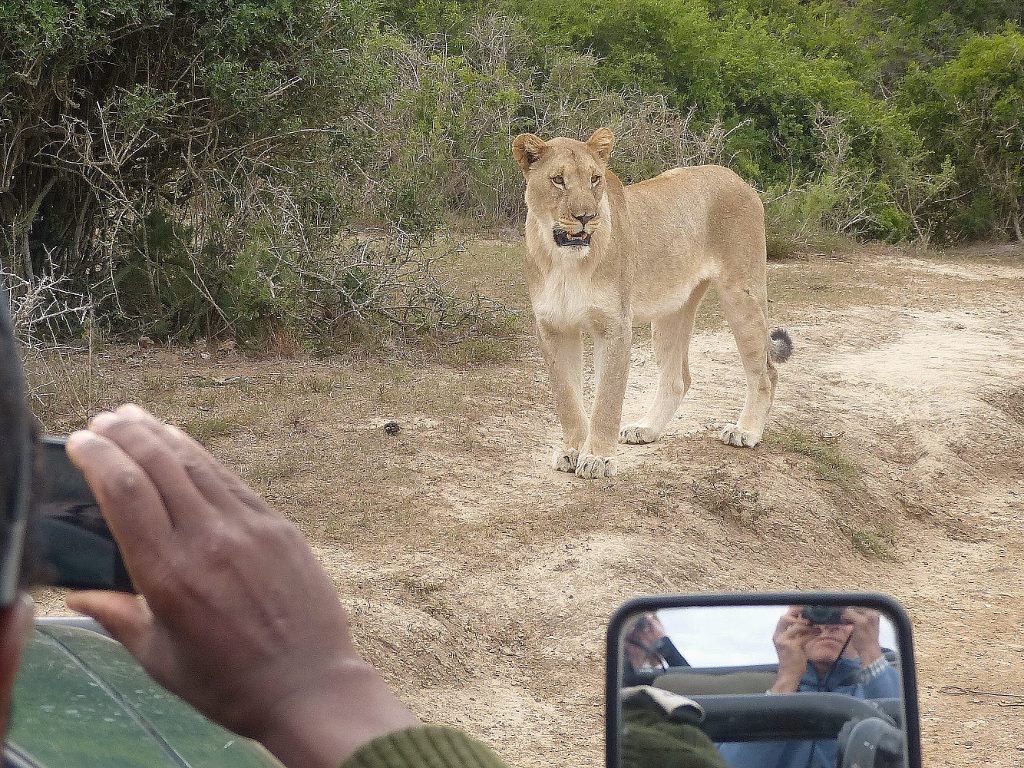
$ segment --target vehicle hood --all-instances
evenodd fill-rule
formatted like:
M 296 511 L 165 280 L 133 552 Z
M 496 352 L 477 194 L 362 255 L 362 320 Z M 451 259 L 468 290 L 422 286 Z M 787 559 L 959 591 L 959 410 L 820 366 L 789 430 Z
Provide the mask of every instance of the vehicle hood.
M 47 623 L 38 621 L 32 640 L 24 652 L 15 687 L 14 704 L 8 738 L 8 759 L 14 764 L 52 768 L 162 768 L 169 765 L 178 768 L 281 768 L 263 748 L 214 724 L 153 681 L 122 646 L 86 622 Z

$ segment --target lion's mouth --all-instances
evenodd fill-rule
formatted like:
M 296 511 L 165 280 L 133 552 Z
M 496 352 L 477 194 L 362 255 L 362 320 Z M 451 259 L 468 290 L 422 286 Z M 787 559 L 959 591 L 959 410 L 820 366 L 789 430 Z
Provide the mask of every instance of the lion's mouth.
M 555 244 L 561 247 L 575 247 L 582 248 L 590 245 L 591 241 L 591 234 L 582 230 L 578 233 L 572 235 L 563 229 L 555 228 L 553 232 Z

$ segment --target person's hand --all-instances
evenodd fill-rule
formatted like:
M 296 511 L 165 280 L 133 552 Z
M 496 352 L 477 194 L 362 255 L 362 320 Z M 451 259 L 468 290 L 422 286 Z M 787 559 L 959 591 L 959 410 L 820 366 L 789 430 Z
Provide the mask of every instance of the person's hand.
M 850 645 L 857 654 L 862 665 L 866 666 L 878 660 L 883 654 L 880 644 L 880 612 L 868 608 L 852 607 L 846 607 L 842 614 L 842 620 L 853 627 L 850 639 Z
M 801 606 L 790 606 L 780 619 L 772 636 L 779 660 L 776 682 L 771 689 L 773 693 L 792 693 L 797 691 L 801 680 L 807 668 L 807 656 L 803 646 L 813 633 L 810 622 L 801 616 Z
M 638 618 L 631 633 L 632 639 L 643 646 L 648 649 L 655 649 L 659 641 L 667 635 L 663 625 L 654 613 L 647 613 Z
M 240 479 L 179 430 L 166 426 L 136 406 L 124 406 L 115 413 L 103 413 L 92 420 L 88 431 L 75 432 L 66 444 L 70 457 L 84 475 L 123 554 L 126 568 L 142 597 L 106 592 L 83 592 L 68 597 L 68 607 L 93 617 L 134 655 L 154 679 L 216 721 L 242 735 L 257 739 L 287 765 L 335 767 L 370 739 L 416 723 L 372 667 L 361 659 L 353 647 L 345 612 L 332 583 L 298 529 L 268 505 Z

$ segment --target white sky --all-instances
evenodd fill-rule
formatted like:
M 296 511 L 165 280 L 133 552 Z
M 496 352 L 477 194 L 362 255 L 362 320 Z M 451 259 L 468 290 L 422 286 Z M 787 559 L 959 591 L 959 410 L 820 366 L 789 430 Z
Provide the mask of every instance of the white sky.
M 712 607 L 691 607 L 660 610 L 656 613 L 676 647 L 692 666 L 724 666 L 754 664 L 778 663 L 772 638 L 777 622 L 788 606 L 716 606 Z M 880 621 L 880 643 L 884 648 L 897 649 L 894 628 L 890 621 L 883 615 Z

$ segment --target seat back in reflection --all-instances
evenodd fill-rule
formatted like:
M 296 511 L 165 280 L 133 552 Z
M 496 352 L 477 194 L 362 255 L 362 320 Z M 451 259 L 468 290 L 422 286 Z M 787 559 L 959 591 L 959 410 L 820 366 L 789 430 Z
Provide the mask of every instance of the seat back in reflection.
M 776 665 L 765 665 L 761 667 L 746 667 L 740 670 L 725 668 L 674 668 L 659 676 L 654 680 L 653 685 L 685 696 L 741 694 L 762 694 L 774 684 L 776 676 Z
M 778 668 L 777 664 L 760 664 L 735 667 L 673 667 L 660 674 L 655 675 L 649 684 L 685 696 L 729 694 L 755 694 L 762 693 L 771 688 L 775 681 Z M 884 655 L 899 672 L 899 657 L 893 650 L 883 649 Z

